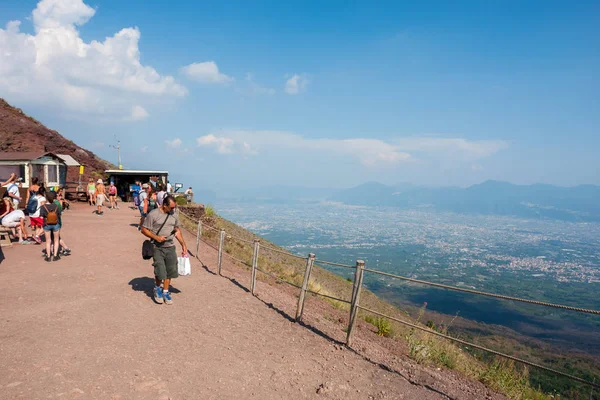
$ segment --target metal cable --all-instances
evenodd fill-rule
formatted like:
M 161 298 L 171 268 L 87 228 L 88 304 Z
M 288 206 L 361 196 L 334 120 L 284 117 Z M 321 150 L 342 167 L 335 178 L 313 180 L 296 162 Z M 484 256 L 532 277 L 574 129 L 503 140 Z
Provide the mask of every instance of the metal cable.
M 532 304 L 574 311 L 592 314 L 596 315 L 600 315 L 600 311 L 551 303 L 541 301 L 524 299 L 515 297 L 490 293 L 469 289 L 460 288 L 452 286 L 420 280 L 401 276 L 367 268 L 364 268 L 364 271 L 372 272 L 377 274 L 411 282 L 442 288 L 450 290 L 496 298 L 515 301 Z
M 288 252 L 284 250 L 280 250 L 269 246 L 263 246 L 261 245 L 260 249 L 266 249 L 273 252 L 283 254 L 287 256 L 293 257 L 299 259 L 305 260 L 308 258 L 296 255 L 292 253 Z
M 596 388 L 600 388 L 600 384 L 588 381 L 582 378 L 572 375 L 547 367 L 503 353 L 453 337 L 418 325 L 395 318 L 361 306 L 357 304 L 356 307 L 363 310 L 400 323 L 426 332 L 453 341 L 481 350 L 515 361 L 547 371 L 591 386 Z
M 273 274 L 263 270 L 257 267 L 256 269 L 262 273 L 267 275 L 277 280 L 290 285 L 299 289 L 302 287 L 291 282 L 285 280 Z
M 327 295 L 307 289 L 306 292 L 310 293 L 327 298 L 338 301 L 343 302 L 349 304 L 351 304 L 351 302 L 347 300 L 342 299 Z
M 344 264 L 337 263 L 315 259 L 315 263 L 322 264 L 324 264 L 339 267 L 347 268 L 351 269 L 355 269 L 357 267 Z
M 236 236 L 230 235 L 228 236 L 231 238 L 242 242 L 253 245 L 254 243 L 254 241 L 252 241 L 240 238 Z

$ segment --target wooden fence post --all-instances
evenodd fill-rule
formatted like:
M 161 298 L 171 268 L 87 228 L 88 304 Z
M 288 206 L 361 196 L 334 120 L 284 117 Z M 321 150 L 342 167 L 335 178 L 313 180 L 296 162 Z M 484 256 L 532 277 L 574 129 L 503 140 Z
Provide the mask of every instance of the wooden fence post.
M 302 318 L 303 311 L 305 300 L 306 293 L 311 273 L 315 258 L 315 254 L 309 253 L 307 259 L 306 266 L 303 283 L 298 301 L 297 309 L 296 314 L 296 322 L 300 322 Z
M 251 287 L 251 291 L 252 295 L 255 295 L 256 277 L 256 272 L 258 261 L 259 252 L 260 240 L 258 239 L 254 239 L 254 250 L 252 262 L 252 274 Z
M 218 275 L 221 275 L 222 261 L 222 257 L 223 247 L 225 239 L 225 231 L 221 229 L 220 234 L 219 244 L 218 251 Z
M 348 327 L 347 332 L 346 345 L 351 347 L 352 334 L 356 320 L 361 291 L 364 272 L 364 268 L 365 264 L 363 260 L 357 260 L 353 288 L 353 292 L 351 302 L 350 314 Z

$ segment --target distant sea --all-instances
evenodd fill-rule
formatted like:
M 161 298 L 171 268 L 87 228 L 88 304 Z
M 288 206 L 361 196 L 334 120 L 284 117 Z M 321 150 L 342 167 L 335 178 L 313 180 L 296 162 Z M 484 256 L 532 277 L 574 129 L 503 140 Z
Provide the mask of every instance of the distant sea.
M 216 203 L 217 212 L 224 217 L 296 254 L 304 256 L 313 251 L 318 259 L 353 265 L 360 259 L 366 262 L 367 267 L 404 276 L 461 287 L 594 309 L 600 309 L 600 232 L 600 223 L 576 223 L 548 220 L 529 220 L 500 216 L 439 213 L 429 211 L 353 206 L 328 202 L 308 202 L 288 204 L 234 203 Z M 428 309 L 450 315 L 455 315 L 481 322 L 506 326 L 520 333 L 569 347 L 573 347 L 600 354 L 600 336 L 591 334 L 600 328 L 600 318 L 586 315 L 577 315 L 512 302 L 502 301 L 411 284 L 373 274 L 365 274 L 365 285 L 381 297 L 399 306 L 422 306 L 426 301 Z M 350 277 L 353 271 L 340 268 L 327 267 L 341 276 Z

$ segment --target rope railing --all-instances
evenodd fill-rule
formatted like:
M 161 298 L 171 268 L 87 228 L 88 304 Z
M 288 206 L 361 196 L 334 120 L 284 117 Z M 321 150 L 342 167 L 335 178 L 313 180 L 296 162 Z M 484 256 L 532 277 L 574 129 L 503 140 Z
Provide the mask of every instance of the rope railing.
M 511 296 L 495 294 L 486 292 L 463 288 L 420 280 L 384 272 L 368 268 L 364 268 L 365 271 L 406 281 L 445 289 L 455 291 L 479 295 L 507 300 L 515 301 L 537 305 L 568 310 L 573 311 L 592 314 L 596 315 L 600 315 L 600 311 L 552 303 L 534 300 L 525 299 Z
M 282 250 L 277 249 L 273 247 L 263 245 L 262 247 L 261 245 L 261 249 L 265 249 L 270 251 L 288 256 L 299 259 L 306 260 L 306 257 L 301 256 Z
M 355 269 L 356 267 L 354 266 L 338 263 L 326 261 L 318 259 L 315 259 L 315 262 L 319 264 L 323 264 L 332 266 L 346 268 L 351 269 Z
M 301 286 L 295 284 L 277 276 L 269 272 L 257 267 L 257 271 L 258 271 L 277 280 L 278 282 L 282 282 L 299 289 L 301 289 Z
M 350 304 L 352 303 L 348 300 L 343 299 L 328 295 L 308 289 L 307 288 L 306 292 L 326 298 L 333 300 L 339 301 L 345 303 Z
M 595 388 L 600 388 L 600 384 L 597 384 L 576 376 L 560 371 L 529 361 L 516 357 L 494 350 L 444 334 L 440 332 L 402 320 L 376 311 L 363 306 L 357 305 L 356 307 L 364 311 L 372 313 L 384 318 L 387 318 L 395 321 L 399 323 L 449 340 L 499 356 L 530 366 L 565 377 L 578 382 L 589 385 Z
M 263 269 L 258 266 L 260 243 L 258 239 L 252 241 L 231 235 L 225 236 L 225 231 L 206 225 L 182 212 L 178 213 L 198 224 L 197 239 L 217 251 L 219 255 L 218 268 L 219 276 L 221 272 L 221 260 L 223 252 L 233 260 L 252 269 L 251 293 L 255 296 L 256 272 L 260 272 L 280 282 L 284 282 L 300 290 L 296 315 L 296 321 L 301 321 L 304 307 L 306 293 L 350 304 L 350 317 L 347 332 L 346 345 L 350 347 L 353 328 L 356 321 L 357 313 L 359 309 L 439 337 L 495 355 L 552 373 L 595 388 L 600 388 L 600 385 L 582 378 L 548 367 L 457 338 L 448 335 L 374 310 L 360 305 L 360 295 L 363 284 L 363 277 L 364 271 L 404 281 L 453 291 L 506 300 L 595 315 L 600 315 L 600 311 L 589 309 L 498 294 L 491 293 L 421 280 L 385 272 L 365 267 L 364 262 L 358 260 L 356 266 L 323 260 L 317 260 L 314 254 L 310 254 L 306 257 L 298 256 L 287 251 L 268 246 L 262 246 L 262 249 L 307 261 L 304 273 L 304 280 L 302 286 L 297 285 Z M 308 288 L 314 262 L 324 265 L 355 270 L 351 300 L 347 300 L 312 290 Z M 253 245 L 254 251 L 251 264 L 232 255 L 223 250 L 223 246 L 226 239 L 231 239 Z M 202 238 L 202 228 L 207 228 L 220 233 L 219 246 L 217 247 Z M 191 234 L 195 233 L 186 228 Z

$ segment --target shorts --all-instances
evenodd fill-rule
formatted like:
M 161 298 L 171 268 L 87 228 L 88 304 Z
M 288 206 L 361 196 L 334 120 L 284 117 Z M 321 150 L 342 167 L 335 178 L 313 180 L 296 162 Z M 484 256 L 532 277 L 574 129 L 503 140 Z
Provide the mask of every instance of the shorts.
M 178 278 L 178 260 L 175 246 L 161 247 L 154 246 L 154 254 L 153 258 L 154 274 L 159 280 L 170 279 Z
M 21 225 L 19 221 L 15 222 L 6 220 L 5 222 L 3 219 L 2 224 L 2 226 L 9 228 L 15 228 Z
M 43 228 L 45 232 L 56 232 L 60 231 L 61 225 L 59 224 L 55 224 L 51 225 L 45 225 Z
M 34 227 L 43 227 L 43 218 L 41 217 L 30 217 L 31 226 Z
M 96 200 L 96 205 L 99 206 L 103 206 L 103 203 L 105 198 L 103 194 L 98 194 Z

